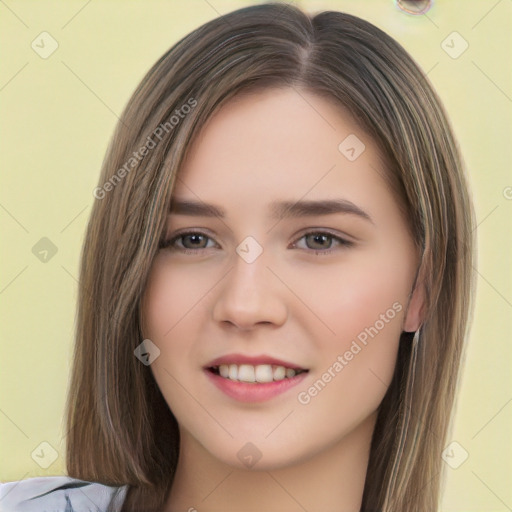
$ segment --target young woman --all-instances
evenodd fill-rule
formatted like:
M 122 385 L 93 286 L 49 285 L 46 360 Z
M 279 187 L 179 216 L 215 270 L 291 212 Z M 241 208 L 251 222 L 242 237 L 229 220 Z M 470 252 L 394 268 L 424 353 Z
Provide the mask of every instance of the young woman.
M 268 3 L 238 10 L 203 25 L 173 46 L 147 74 L 129 102 L 114 135 L 105 160 L 83 248 L 75 357 L 68 400 L 67 477 L 48 477 L 3 484 L 4 501 L 14 510 L 51 510 L 182 511 L 433 511 L 438 509 L 442 463 L 463 346 L 471 315 L 474 214 L 458 149 L 441 103 L 421 70 L 397 42 L 370 23 L 342 12 L 323 12 L 311 17 L 293 6 Z

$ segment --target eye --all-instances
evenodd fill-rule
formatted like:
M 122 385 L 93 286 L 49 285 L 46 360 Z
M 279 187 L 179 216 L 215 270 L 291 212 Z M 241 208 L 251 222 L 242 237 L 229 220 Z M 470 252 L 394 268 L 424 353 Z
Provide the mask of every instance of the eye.
M 334 252 L 338 248 L 349 247 L 355 244 L 353 242 L 345 239 L 326 231 L 309 231 L 301 236 L 292 246 L 308 252 L 314 251 L 315 254 L 326 254 Z M 205 233 L 200 231 L 189 231 L 180 233 L 174 235 L 168 239 L 161 242 L 159 246 L 160 249 L 168 249 L 174 251 L 179 251 L 188 254 L 196 254 L 202 250 L 218 247 L 215 241 Z M 305 241 L 305 246 L 299 243 L 303 240 Z
M 342 247 L 349 247 L 355 244 L 354 243 L 331 233 L 322 231 L 311 231 L 304 234 L 293 246 L 298 246 L 299 241 L 304 239 L 305 241 L 306 248 L 302 247 L 297 248 L 315 251 L 315 254 L 324 254 L 333 252 L 333 246 Z
M 212 245 L 208 246 L 208 241 L 215 243 L 209 236 L 202 232 L 195 231 L 181 233 L 161 242 L 159 246 L 160 249 L 168 248 L 172 250 L 179 250 L 185 252 L 193 252 L 196 250 L 207 249 L 213 247 Z

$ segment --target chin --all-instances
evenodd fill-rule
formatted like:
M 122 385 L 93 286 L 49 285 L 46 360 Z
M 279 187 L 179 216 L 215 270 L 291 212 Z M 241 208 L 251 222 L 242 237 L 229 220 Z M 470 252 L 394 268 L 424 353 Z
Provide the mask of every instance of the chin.
M 277 438 L 272 442 L 268 441 L 250 441 L 240 440 L 244 439 L 236 435 L 235 439 L 231 439 L 225 443 L 213 442 L 210 447 L 208 443 L 203 444 L 203 448 L 207 450 L 211 457 L 232 468 L 245 471 L 273 471 L 287 468 L 305 462 L 316 454 L 316 450 L 304 451 L 304 446 L 299 452 L 297 442 L 294 441 L 290 446 L 283 445 L 283 441 Z

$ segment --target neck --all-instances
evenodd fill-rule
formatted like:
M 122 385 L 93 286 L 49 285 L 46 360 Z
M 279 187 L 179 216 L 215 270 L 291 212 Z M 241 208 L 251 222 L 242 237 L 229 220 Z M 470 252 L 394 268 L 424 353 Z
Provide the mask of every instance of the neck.
M 166 503 L 165 512 L 178 512 L 187 511 L 214 512 L 240 510 L 247 512 L 304 512 L 324 512 L 328 510 L 343 512 L 359 512 L 362 498 L 368 462 L 371 440 L 377 414 L 374 413 L 349 434 L 307 460 L 296 464 L 267 471 L 254 469 L 246 470 L 233 467 L 220 461 L 209 453 L 187 432 L 181 431 L 180 454 L 174 482 Z

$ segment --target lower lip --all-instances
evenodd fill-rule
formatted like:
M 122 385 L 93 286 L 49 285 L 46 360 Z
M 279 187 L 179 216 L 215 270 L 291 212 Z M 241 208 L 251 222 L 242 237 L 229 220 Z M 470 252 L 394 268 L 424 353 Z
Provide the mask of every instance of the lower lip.
M 291 378 L 286 378 L 282 380 L 265 383 L 249 383 L 228 379 L 215 374 L 208 370 L 204 370 L 211 382 L 227 395 L 241 402 L 263 402 L 283 393 L 300 383 L 308 374 L 308 372 L 304 372 Z

